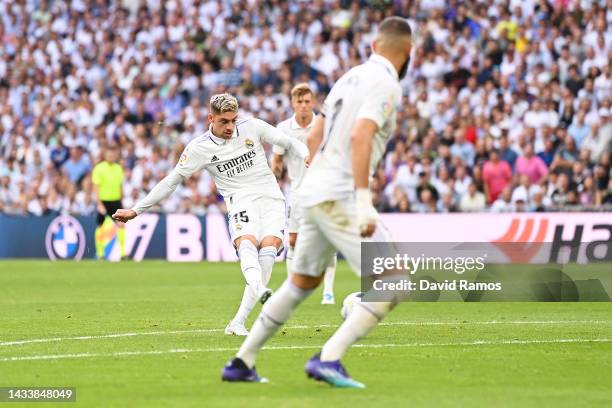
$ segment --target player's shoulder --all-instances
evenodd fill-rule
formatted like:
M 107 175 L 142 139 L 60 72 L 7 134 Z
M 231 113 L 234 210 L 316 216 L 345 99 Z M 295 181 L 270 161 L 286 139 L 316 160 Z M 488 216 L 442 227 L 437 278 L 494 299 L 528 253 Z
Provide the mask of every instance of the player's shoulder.
M 215 144 L 215 143 L 210 136 L 210 132 L 207 131 L 193 138 L 187 145 L 185 149 L 187 151 L 198 152 L 203 153 Z
M 250 124 L 250 123 L 256 119 L 252 116 L 247 116 L 249 117 L 244 117 L 237 120 L 236 125 L 237 126 L 242 126 Z
M 203 145 L 211 141 L 210 134 L 209 136 L 209 131 L 207 131 L 203 133 L 198 135 L 191 140 L 189 142 L 187 146 L 196 146 Z
M 244 128 L 257 126 L 263 120 L 253 117 L 254 116 L 250 116 L 248 117 L 244 117 L 237 120 L 236 125 L 237 127 Z

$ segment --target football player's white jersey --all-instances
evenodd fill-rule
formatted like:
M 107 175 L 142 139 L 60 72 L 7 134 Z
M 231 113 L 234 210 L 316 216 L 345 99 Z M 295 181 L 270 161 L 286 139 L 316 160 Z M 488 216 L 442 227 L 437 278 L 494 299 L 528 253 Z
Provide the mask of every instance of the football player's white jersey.
M 303 143 L 292 139 L 271 125 L 259 119 L 249 118 L 238 121 L 232 138 L 224 139 L 214 136 L 210 130 L 192 140 L 185 149 L 175 169 L 177 173 L 186 178 L 205 168 L 212 176 L 219 191 L 223 196 L 229 209 L 243 198 L 254 198 L 263 197 L 285 199 L 269 166 L 262 142 L 279 145 L 289 150 L 303 161 L 308 154 L 308 149 Z
M 354 194 L 354 186 L 351 153 L 351 134 L 353 127 L 358 119 L 370 119 L 379 126 L 373 141 L 370 162 L 370 175 L 374 172 L 385 150 L 388 139 L 392 136 L 396 126 L 396 111 L 401 102 L 402 91 L 395 67 L 385 58 L 374 53 L 367 62 L 351 69 L 336 82 L 326 99 L 321 113 L 325 116 L 325 126 L 323 139 L 320 147 L 297 192 L 302 206 L 309 207 L 325 201 L 349 198 Z
M 276 145 L 273 148 L 273 154 L 284 155 L 287 164 L 287 168 L 289 179 L 291 183 L 291 189 L 296 190 L 300 185 L 306 171 L 303 159 L 293 154 L 286 154 L 286 149 L 280 146 Z M 316 115 L 313 114 L 311 122 L 303 129 L 297 122 L 294 115 L 290 118 L 281 122 L 277 126 L 277 128 L 290 137 L 294 138 L 305 144 L 309 132 L 313 125 Z

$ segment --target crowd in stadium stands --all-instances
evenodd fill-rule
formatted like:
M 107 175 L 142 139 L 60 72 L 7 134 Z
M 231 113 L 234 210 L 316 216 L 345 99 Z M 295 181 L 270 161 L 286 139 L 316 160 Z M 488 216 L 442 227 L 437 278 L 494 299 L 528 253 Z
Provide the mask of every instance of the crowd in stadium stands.
M 569 209 L 597 209 L 612 204 L 611 154 L 612 126 L 612 0 L 429 0 L 363 1 L 203 0 L 137 1 L 75 0 L 69 1 L 24 0 L 0 3 L 0 213 L 37 215 L 63 211 L 78 215 L 95 214 L 96 202 L 90 174 L 108 144 L 120 144 L 125 175 L 123 207 L 129 208 L 173 167 L 188 140 L 207 129 L 207 98 L 225 90 L 238 96 L 243 116 L 255 115 L 275 125 L 290 115 L 289 89 L 297 82 L 308 82 L 317 93 L 319 104 L 341 74 L 367 59 L 376 25 L 387 15 L 406 16 L 414 29 L 414 53 L 409 74 L 402 82 L 405 100 L 399 109 L 397 130 L 372 183 L 376 207 L 383 212 L 534 211 Z M 164 211 L 201 214 L 226 209 L 209 176 L 204 172 L 186 182 L 160 209 Z

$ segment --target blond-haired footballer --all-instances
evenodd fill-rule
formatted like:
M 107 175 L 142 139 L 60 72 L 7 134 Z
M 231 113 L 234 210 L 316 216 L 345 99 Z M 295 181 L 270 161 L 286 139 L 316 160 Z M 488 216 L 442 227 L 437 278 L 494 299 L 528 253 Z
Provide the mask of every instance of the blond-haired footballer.
M 286 154 L 286 149 L 280 146 L 273 146 L 272 169 L 278 178 L 283 170 L 283 162 L 287 163 L 287 170 L 290 182 L 290 190 L 288 202 L 288 226 L 289 240 L 286 258 L 288 273 L 291 268 L 291 263 L 298 234 L 299 221 L 301 217 L 301 209 L 296 192 L 299 188 L 304 177 L 306 169 L 301 159 L 293 154 Z M 279 123 L 276 127 L 287 135 L 305 143 L 308 132 L 312 129 L 316 116 L 313 110 L 315 106 L 315 94 L 307 83 L 299 83 L 291 89 L 291 104 L 294 114 L 289 118 Z M 334 282 L 337 259 L 335 255 L 325 271 L 322 304 L 334 304 Z
M 223 195 L 228 211 L 230 236 L 237 250 L 246 284 L 240 306 L 235 316 L 225 329 L 225 334 L 248 335 L 245 321 L 259 299 L 263 304 L 273 292 L 267 288 L 277 254 L 282 248 L 286 218 L 284 197 L 270 168 L 264 151 L 263 142 L 280 146 L 296 156 L 306 165 L 308 161 L 308 148 L 301 142 L 286 135 L 266 122 L 255 118 L 238 119 L 239 106 L 236 97 L 226 93 L 211 96 L 208 119 L 210 123 L 208 131 L 192 140 L 186 147 L 174 169 L 152 189 L 148 195 L 131 209 L 119 209 L 112 217 L 118 221 L 127 222 L 167 197 L 186 179 L 195 173 L 204 169 L 211 174 L 219 191 Z

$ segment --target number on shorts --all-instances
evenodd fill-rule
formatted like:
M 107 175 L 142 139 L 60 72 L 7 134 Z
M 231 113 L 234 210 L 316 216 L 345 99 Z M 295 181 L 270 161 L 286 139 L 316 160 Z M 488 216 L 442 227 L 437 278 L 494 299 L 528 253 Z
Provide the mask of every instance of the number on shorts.
M 239 213 L 234 214 L 234 218 L 236 223 L 241 222 L 247 223 L 249 222 L 249 218 L 246 211 L 242 211 Z

